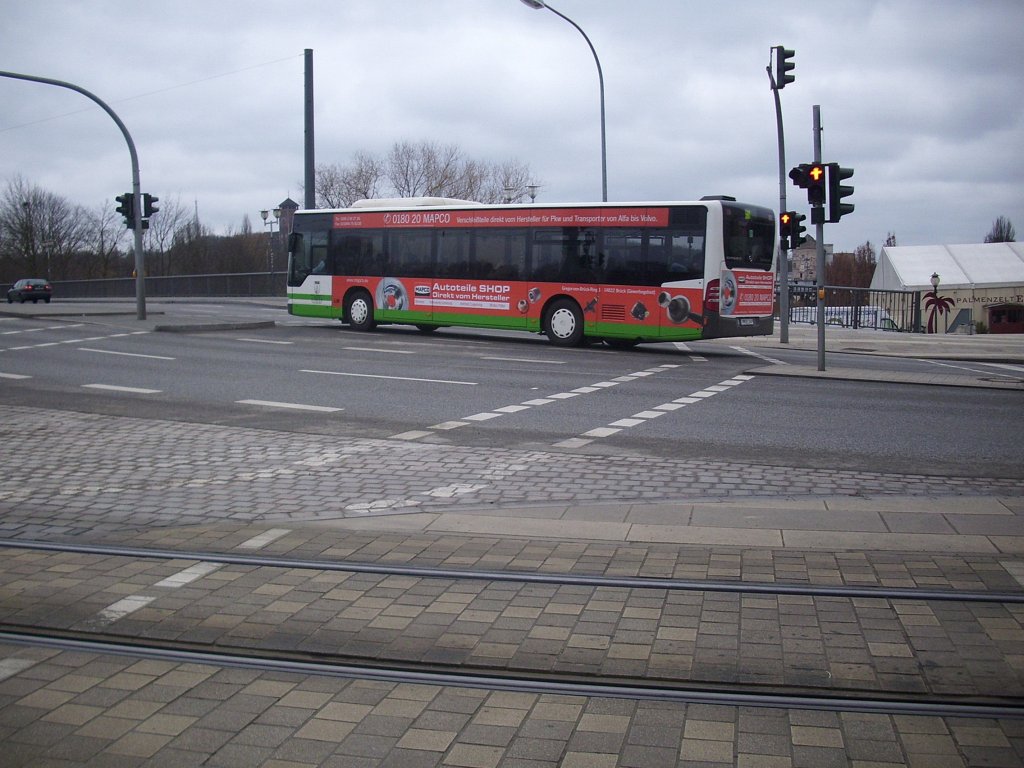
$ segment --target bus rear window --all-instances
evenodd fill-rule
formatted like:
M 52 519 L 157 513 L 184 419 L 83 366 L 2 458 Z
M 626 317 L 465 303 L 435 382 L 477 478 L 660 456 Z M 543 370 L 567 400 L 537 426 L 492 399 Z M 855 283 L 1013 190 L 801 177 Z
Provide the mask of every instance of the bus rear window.
M 724 256 L 726 266 L 730 269 L 743 268 L 772 269 L 775 239 L 775 217 L 769 209 L 751 206 L 733 205 L 723 202 L 723 226 Z

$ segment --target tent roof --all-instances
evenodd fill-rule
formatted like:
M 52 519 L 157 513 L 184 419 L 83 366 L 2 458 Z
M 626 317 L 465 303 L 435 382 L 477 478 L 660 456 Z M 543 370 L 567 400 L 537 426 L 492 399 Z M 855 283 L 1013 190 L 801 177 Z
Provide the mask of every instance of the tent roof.
M 900 285 L 881 285 L 876 287 L 927 290 L 931 288 L 931 274 L 938 273 L 941 281 L 940 288 L 1001 286 L 1006 285 L 1024 285 L 1024 244 L 1014 242 L 958 245 L 906 246 L 882 247 L 875 279 L 895 278 Z M 871 286 L 876 288 L 874 279 Z

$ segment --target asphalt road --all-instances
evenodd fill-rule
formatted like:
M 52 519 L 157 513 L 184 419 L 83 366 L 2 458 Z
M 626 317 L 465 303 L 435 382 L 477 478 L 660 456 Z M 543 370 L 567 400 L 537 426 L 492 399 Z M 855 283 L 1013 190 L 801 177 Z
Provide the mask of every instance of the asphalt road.
M 769 465 L 945 475 L 1021 478 L 1024 474 L 1016 448 L 1024 422 L 1019 392 L 748 375 L 749 371 L 770 364 L 813 365 L 815 353 L 796 349 L 767 352 L 741 340 L 728 344 L 652 345 L 625 352 L 599 346 L 566 350 L 533 336 L 448 329 L 429 336 L 397 326 L 362 335 L 334 323 L 304 321 L 267 306 L 182 305 L 157 322 L 196 317 L 277 321 L 274 327 L 198 333 L 159 333 L 126 317 L 0 319 L 0 403 L 356 438 L 390 438 L 419 443 L 593 454 L 765 463 Z M 858 356 L 857 365 L 897 370 L 1007 371 L 994 363 L 959 363 Z M 831 364 L 842 365 L 844 355 L 831 355 Z

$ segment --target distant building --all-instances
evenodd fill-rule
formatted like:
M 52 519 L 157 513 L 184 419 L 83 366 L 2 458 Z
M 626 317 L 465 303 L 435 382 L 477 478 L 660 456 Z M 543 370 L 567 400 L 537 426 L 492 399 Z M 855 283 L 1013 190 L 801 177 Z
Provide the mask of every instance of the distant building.
M 791 252 L 789 278 L 793 281 L 807 281 L 814 282 L 816 278 L 816 241 L 813 236 L 808 236 L 805 242 L 798 248 Z M 833 250 L 832 244 L 824 244 L 826 265 L 831 261 Z

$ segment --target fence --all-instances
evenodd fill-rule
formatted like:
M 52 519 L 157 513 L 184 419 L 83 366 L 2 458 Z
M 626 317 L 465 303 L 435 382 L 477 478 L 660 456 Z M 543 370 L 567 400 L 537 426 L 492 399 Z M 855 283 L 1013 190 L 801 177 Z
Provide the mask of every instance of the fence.
M 192 297 L 286 297 L 286 272 L 261 272 L 257 273 L 244 273 L 187 275 L 145 278 L 145 290 L 147 298 Z M 136 294 L 136 280 L 132 278 L 113 278 L 107 279 L 54 281 L 54 298 L 93 298 L 97 299 L 134 298 Z M 5 293 L 9 286 L 0 286 Z
M 909 291 L 877 290 L 826 285 L 825 310 L 826 323 L 847 327 L 921 333 L 921 293 Z M 257 272 L 148 277 L 144 280 L 147 298 L 199 297 L 286 297 L 286 272 Z M 136 282 L 133 277 L 89 280 L 59 281 L 53 283 L 55 298 L 135 298 Z M 817 320 L 815 287 L 811 285 L 790 285 L 790 322 L 815 324 Z M 0 291 L 6 292 L 10 285 L 0 285 Z
M 825 286 L 825 324 L 845 327 L 918 333 L 922 331 L 921 322 L 921 293 L 913 291 L 874 290 L 836 286 Z M 815 324 L 817 320 L 816 291 L 815 286 L 790 286 L 789 322 Z

